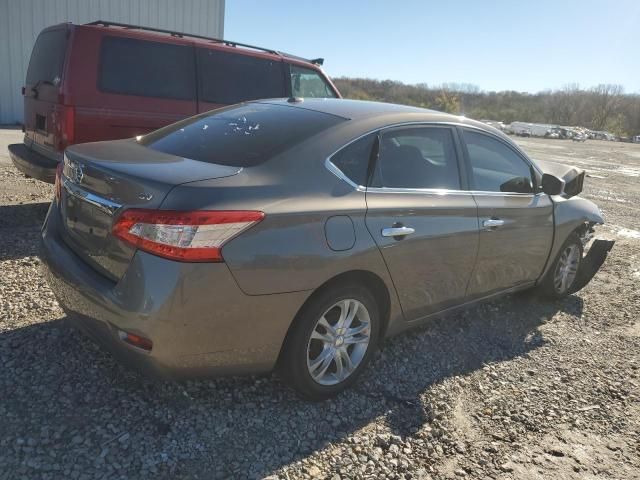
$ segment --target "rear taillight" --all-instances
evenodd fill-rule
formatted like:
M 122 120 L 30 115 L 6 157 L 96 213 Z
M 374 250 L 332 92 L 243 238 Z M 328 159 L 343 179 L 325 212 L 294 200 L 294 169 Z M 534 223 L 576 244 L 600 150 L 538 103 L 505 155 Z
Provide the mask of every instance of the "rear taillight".
M 56 167 L 55 184 L 55 197 L 58 204 L 61 199 L 62 183 L 62 173 L 64 165 L 64 161 L 60 161 Z
M 114 236 L 144 251 L 169 259 L 188 262 L 222 262 L 221 248 L 227 241 L 264 219 L 264 213 L 257 211 L 181 211 L 130 209 L 123 212 L 117 220 L 113 228 Z
M 65 147 L 71 145 L 75 142 L 75 108 L 71 106 L 64 107 L 63 116 L 62 137 Z
M 59 136 L 58 143 L 58 150 L 62 151 L 67 147 L 75 143 L 75 107 L 71 106 L 61 105 L 58 108 L 57 135 Z

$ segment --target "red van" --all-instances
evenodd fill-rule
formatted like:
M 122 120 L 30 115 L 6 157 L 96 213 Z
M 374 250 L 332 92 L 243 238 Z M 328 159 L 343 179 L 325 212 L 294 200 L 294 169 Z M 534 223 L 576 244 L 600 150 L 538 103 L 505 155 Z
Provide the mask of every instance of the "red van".
M 33 48 L 24 89 L 24 143 L 9 145 L 10 156 L 17 169 L 30 176 L 53 184 L 55 177 L 55 169 L 66 147 L 75 143 L 127 138 L 143 134 L 197 113 L 248 100 L 281 97 L 340 97 L 340 93 L 321 69 L 322 59 L 308 60 L 276 51 L 239 43 L 158 29 L 101 21 L 84 25 L 62 24 L 47 28 L 40 33 Z

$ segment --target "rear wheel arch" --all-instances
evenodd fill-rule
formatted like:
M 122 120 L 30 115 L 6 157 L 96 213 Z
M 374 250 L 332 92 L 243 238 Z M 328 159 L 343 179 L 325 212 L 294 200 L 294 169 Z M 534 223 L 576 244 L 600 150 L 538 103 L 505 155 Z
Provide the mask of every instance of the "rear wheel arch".
M 374 273 L 364 270 L 352 270 L 337 275 L 326 281 L 312 292 L 298 310 L 297 314 L 289 327 L 281 348 L 279 357 L 282 357 L 282 353 L 287 343 L 288 338 L 301 313 L 305 311 L 307 305 L 324 292 L 331 289 L 346 285 L 351 285 L 364 286 L 373 296 L 378 306 L 380 314 L 380 326 L 379 337 L 381 341 L 384 337 L 389 323 L 390 316 L 391 300 L 389 289 L 382 279 Z

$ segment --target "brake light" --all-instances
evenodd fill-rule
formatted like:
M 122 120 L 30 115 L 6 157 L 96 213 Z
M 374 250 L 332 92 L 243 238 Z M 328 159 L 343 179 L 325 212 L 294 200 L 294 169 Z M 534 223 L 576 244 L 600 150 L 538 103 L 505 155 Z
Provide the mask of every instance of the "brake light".
M 62 173 L 64 165 L 64 161 L 60 161 L 62 162 L 59 162 L 56 168 L 55 183 L 55 196 L 57 203 L 59 203 L 61 199 L 62 181 Z
M 229 240 L 258 223 L 264 218 L 264 213 L 259 211 L 183 211 L 132 209 L 122 212 L 113 227 L 114 236 L 144 251 L 169 259 L 187 262 L 223 262 L 221 248 Z
M 62 126 L 61 130 L 62 136 L 63 148 L 64 148 L 75 143 L 75 107 L 71 106 L 65 106 L 63 109 L 62 122 Z

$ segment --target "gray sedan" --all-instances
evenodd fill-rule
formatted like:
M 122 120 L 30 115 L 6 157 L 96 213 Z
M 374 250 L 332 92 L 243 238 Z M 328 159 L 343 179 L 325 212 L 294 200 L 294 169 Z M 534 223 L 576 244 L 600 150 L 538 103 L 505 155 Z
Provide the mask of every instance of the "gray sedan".
M 370 102 L 290 99 L 249 102 L 199 115 L 135 139 L 78 145 L 68 148 L 56 178 L 56 193 L 42 231 L 42 254 L 51 286 L 69 318 L 121 360 L 148 373 L 176 377 L 264 372 L 277 368 L 283 377 L 307 398 L 322 399 L 338 393 L 356 380 L 383 339 L 429 319 L 498 295 L 534 287 L 547 297 L 562 297 L 584 287 L 602 263 L 612 243 L 591 240 L 594 225 L 604 222 L 596 205 L 579 197 L 585 173 L 573 168 L 533 161 L 500 131 L 466 118 L 415 108 Z

